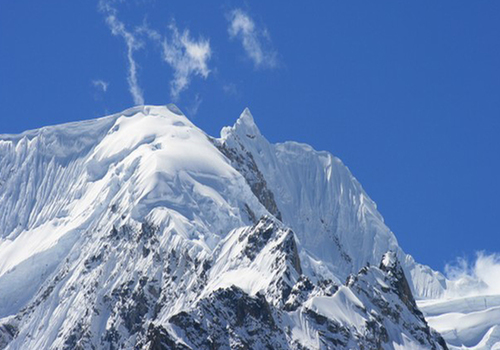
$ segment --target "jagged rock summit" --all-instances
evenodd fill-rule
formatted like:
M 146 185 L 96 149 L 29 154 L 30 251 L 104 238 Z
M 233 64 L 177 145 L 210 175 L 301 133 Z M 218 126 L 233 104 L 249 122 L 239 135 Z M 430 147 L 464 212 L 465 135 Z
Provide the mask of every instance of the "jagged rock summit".
M 293 142 L 271 145 L 260 132 L 247 108 L 233 126 L 224 128 L 219 139 L 200 131 L 175 105 L 136 107 L 104 118 L 43 128 L 16 135 L 0 135 L 0 348 L 17 349 L 365 349 L 447 348 L 442 338 L 428 326 L 414 299 L 442 296 L 448 282 L 437 272 L 418 264 L 399 247 L 395 236 L 385 225 L 375 205 L 342 162 L 327 152 L 319 152 L 306 145 Z

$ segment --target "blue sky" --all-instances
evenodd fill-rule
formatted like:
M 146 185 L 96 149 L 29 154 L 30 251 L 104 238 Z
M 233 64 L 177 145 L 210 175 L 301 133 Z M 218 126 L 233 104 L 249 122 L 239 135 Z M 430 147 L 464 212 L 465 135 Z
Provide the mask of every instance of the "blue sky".
M 231 125 L 245 107 L 249 107 L 264 135 L 272 142 L 296 140 L 333 153 L 344 161 L 375 201 L 403 248 L 419 261 L 439 270 L 458 256 L 473 257 L 476 251 L 499 252 L 500 185 L 498 179 L 500 164 L 500 1 L 320 1 L 315 3 L 271 1 L 246 2 L 232 1 L 122 1 L 58 0 L 36 1 L 0 1 L 0 133 L 15 133 L 45 125 L 92 118 L 125 109 L 136 103 L 163 104 L 175 102 L 199 127 L 216 136 L 223 125 Z

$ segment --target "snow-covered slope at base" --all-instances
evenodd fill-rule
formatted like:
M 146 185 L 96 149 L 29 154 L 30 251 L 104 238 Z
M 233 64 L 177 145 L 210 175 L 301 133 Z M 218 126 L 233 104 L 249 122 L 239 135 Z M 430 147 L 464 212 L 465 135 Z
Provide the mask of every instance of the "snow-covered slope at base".
M 449 345 L 453 349 L 472 349 L 477 350 L 500 349 L 500 296 L 477 296 L 473 297 L 465 297 L 452 299 L 430 300 L 420 301 L 419 306 L 425 315 L 430 325 L 435 329 L 441 333 Z
M 359 274 L 351 276 L 345 285 L 337 285 L 331 281 L 312 282 L 302 273 L 301 264 L 293 232 L 272 219 L 264 217 L 253 226 L 233 231 L 213 253 L 214 264 L 208 271 L 208 281 L 198 299 L 183 311 L 170 317 L 164 324 L 162 339 L 178 346 L 184 344 L 191 348 L 216 349 L 242 348 L 303 349 L 400 349 L 445 349 L 444 340 L 427 326 L 423 317 L 416 307 L 410 290 L 396 256 L 389 264 L 382 263 L 380 267 L 365 267 Z

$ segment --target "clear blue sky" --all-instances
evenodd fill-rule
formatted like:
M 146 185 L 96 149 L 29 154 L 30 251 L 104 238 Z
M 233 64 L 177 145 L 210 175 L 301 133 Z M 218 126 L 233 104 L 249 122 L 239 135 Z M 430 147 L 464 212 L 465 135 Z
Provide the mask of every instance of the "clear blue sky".
M 309 143 L 317 149 L 330 151 L 344 161 L 375 201 L 403 248 L 421 262 L 440 270 L 457 256 L 473 256 L 476 250 L 500 251 L 500 181 L 500 1 L 321 1 L 313 2 L 253 1 L 163 1 L 145 0 L 101 3 L 88 0 L 0 1 L 0 133 L 15 133 L 45 125 L 92 118 L 127 108 L 143 97 L 146 104 L 166 104 L 174 100 L 197 125 L 216 136 L 222 126 L 232 124 L 244 107 L 249 106 L 265 137 L 274 142 L 293 140 Z M 136 65 L 134 86 L 143 92 L 130 94 L 131 61 Z M 169 49 L 165 51 L 162 46 L 165 40 Z

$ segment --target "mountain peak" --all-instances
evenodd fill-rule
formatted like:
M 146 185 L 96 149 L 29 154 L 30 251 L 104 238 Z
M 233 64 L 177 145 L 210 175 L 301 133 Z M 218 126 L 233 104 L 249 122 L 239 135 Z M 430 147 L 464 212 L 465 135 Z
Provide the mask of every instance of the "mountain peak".
M 248 122 L 252 124 L 254 124 L 254 121 L 253 116 L 249 108 L 247 107 L 246 107 L 241 114 L 239 118 L 240 119 L 246 122 Z
M 252 138 L 256 136 L 261 135 L 260 131 L 255 123 L 254 119 L 248 107 L 243 111 L 233 127 L 234 131 L 241 136 L 246 136 Z

